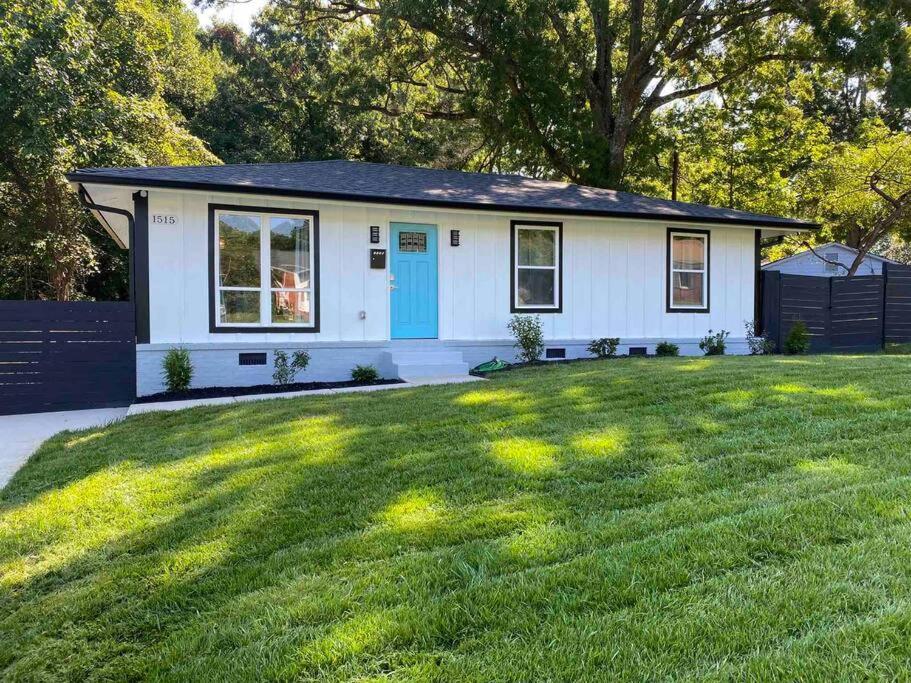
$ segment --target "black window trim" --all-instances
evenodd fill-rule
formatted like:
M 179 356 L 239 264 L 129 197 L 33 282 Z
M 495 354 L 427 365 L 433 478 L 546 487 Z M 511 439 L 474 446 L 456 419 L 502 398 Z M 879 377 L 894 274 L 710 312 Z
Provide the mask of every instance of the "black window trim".
M 510 312 L 516 314 L 558 314 L 563 312 L 563 223 L 552 221 L 510 220 Z M 556 228 L 558 252 L 557 267 L 558 272 L 556 283 L 558 290 L 557 303 L 556 307 L 517 307 L 516 296 L 517 263 L 516 246 L 517 228 L 526 227 L 545 227 Z
M 667 227 L 666 261 L 666 313 L 675 313 L 706 314 L 710 312 L 711 281 L 711 231 L 696 229 Z M 693 234 L 705 237 L 706 247 L 705 290 L 706 294 L 704 307 L 674 307 L 672 297 L 672 236 L 676 234 Z
M 315 210 L 302 210 L 279 207 L 270 207 L 208 203 L 208 273 L 209 333 L 268 333 L 279 332 L 289 334 L 314 334 L 320 331 L 320 306 L 319 247 L 319 212 Z M 313 222 L 313 272 L 312 303 L 314 307 L 314 316 L 313 325 L 305 327 L 299 326 L 266 325 L 254 326 L 231 326 L 217 325 L 215 299 L 216 288 L 215 257 L 216 231 L 215 218 L 216 211 L 239 211 L 251 213 L 265 213 L 286 215 L 309 216 Z

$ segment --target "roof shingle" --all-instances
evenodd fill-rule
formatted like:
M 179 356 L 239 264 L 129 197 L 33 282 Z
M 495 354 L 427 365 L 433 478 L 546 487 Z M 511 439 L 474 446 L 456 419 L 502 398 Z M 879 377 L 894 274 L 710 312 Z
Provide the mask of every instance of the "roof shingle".
M 388 204 L 462 208 L 480 210 L 512 210 L 533 213 L 645 218 L 679 221 L 748 225 L 810 230 L 815 224 L 788 218 L 649 197 L 635 194 L 560 182 L 534 179 L 516 175 L 474 173 L 341 160 L 288 163 L 81 169 L 67 175 L 72 182 L 183 189 L 195 189 L 372 202 Z

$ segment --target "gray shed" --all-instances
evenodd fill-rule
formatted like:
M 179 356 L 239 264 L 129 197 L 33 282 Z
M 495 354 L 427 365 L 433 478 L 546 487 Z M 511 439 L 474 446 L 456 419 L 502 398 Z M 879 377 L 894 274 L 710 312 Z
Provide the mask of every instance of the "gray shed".
M 804 275 L 822 277 L 842 276 L 846 275 L 857 254 L 857 250 L 841 243 L 832 242 L 814 247 L 815 252 L 807 250 L 789 256 L 763 265 L 762 270 L 777 271 L 787 274 Z M 883 263 L 896 263 L 878 255 L 867 254 L 858 270 L 856 275 L 878 275 L 882 273 Z M 840 265 L 829 262 L 836 262 Z

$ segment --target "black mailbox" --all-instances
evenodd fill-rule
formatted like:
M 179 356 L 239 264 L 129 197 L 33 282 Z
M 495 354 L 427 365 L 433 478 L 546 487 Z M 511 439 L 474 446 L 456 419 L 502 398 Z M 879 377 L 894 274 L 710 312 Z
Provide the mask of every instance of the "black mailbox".
M 386 249 L 370 249 L 370 269 L 386 269 Z

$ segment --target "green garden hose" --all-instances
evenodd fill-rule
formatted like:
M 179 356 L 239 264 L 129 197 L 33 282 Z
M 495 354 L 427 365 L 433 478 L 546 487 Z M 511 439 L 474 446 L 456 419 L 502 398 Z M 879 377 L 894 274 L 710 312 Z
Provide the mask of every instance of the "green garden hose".
M 473 372 L 483 373 L 501 370 L 509 366 L 509 364 L 494 357 L 492 360 L 481 364 L 474 368 Z

